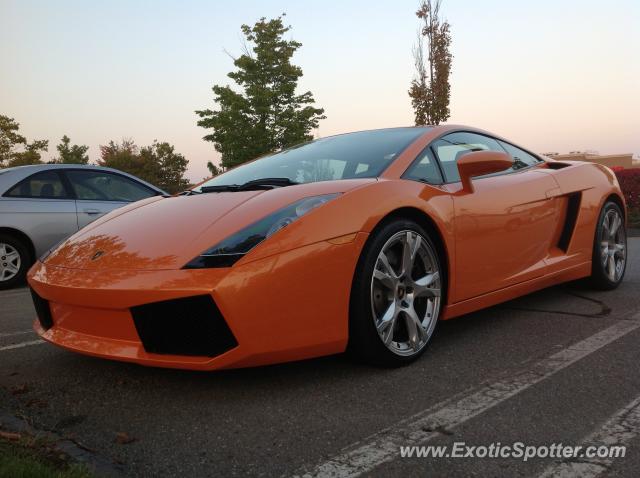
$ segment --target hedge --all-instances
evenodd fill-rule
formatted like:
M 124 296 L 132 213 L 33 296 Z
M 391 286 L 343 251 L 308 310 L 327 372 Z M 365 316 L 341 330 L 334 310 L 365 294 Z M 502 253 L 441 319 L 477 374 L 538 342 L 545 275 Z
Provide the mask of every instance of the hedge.
M 616 175 L 622 191 L 625 197 L 628 209 L 635 208 L 640 208 L 640 168 L 623 169 L 619 168 L 613 168 Z

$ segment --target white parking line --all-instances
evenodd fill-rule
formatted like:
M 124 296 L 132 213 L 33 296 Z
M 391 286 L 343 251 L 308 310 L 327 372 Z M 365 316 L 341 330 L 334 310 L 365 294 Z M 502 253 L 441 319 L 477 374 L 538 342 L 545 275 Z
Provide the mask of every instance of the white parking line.
M 43 340 L 38 339 L 38 340 L 29 341 L 0 347 L 0 351 L 12 350 L 29 346 L 34 345 L 45 343 L 45 341 Z
M 21 331 L 6 333 L 0 333 L 0 338 L 9 337 L 26 334 L 35 333 L 34 330 L 24 330 L 26 331 Z
M 640 396 L 609 419 L 601 428 L 586 438 L 583 443 L 583 447 L 593 446 L 598 447 L 627 447 L 632 440 L 640 434 Z M 580 476 L 580 477 L 595 478 L 610 468 L 615 458 L 608 457 L 602 458 L 595 458 L 582 457 L 572 461 L 559 463 L 546 469 L 539 478 L 562 478 Z
M 415 415 L 370 437 L 363 442 L 358 442 L 347 448 L 340 454 L 302 474 L 306 477 L 355 477 L 372 470 L 378 466 L 399 456 L 400 446 L 423 443 L 439 435 L 439 430 L 455 427 L 500 404 L 510 398 L 573 364 L 623 336 L 640 328 L 639 313 L 630 320 L 622 320 L 582 341 L 577 343 L 538 362 L 512 377 L 479 388 L 461 398 L 455 397 Z

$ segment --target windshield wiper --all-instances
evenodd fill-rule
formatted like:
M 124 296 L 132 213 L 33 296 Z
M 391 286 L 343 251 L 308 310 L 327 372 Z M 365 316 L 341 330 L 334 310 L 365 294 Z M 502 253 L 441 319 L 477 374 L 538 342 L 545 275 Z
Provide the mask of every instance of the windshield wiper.
M 218 192 L 232 192 L 256 190 L 265 190 L 294 185 L 297 185 L 298 183 L 288 178 L 259 178 L 261 179 L 252 180 L 240 185 L 235 184 L 227 185 L 205 186 L 201 188 L 201 193 Z
M 278 187 L 282 187 L 300 184 L 290 179 L 285 177 L 279 178 L 262 178 L 246 182 L 243 185 L 239 186 L 239 190 L 266 189 L 272 189 Z

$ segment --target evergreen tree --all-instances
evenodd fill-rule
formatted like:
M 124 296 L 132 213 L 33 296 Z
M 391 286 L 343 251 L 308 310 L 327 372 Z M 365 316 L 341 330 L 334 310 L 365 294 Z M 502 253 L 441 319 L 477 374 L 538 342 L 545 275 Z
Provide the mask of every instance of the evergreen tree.
M 263 155 L 277 151 L 313 139 L 311 132 L 324 117 L 324 109 L 313 107 L 314 99 L 311 92 L 296 94 L 298 80 L 303 75 L 301 67 L 291 64 L 292 55 L 302 46 L 299 42 L 282 38 L 291 28 L 283 25 L 283 16 L 271 20 L 261 19 L 252 27 L 244 24 L 241 28 L 247 42 L 244 54 L 234 60 L 235 70 L 227 75 L 243 90 L 239 93 L 229 86 L 215 85 L 213 90 L 218 109 L 196 111 L 200 118 L 197 125 L 212 130 L 204 139 L 213 142 L 216 150 L 222 154 L 222 168 L 229 168 Z M 252 44 L 251 51 L 247 45 Z

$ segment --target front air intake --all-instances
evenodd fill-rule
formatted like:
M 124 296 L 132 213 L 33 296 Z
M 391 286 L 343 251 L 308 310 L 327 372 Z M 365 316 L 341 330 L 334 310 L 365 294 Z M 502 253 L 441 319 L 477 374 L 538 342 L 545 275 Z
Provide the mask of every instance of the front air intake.
M 212 357 L 222 354 L 238 345 L 235 338 L 214 301 L 210 295 L 202 295 L 158 302 L 137 306 L 130 309 L 137 331 L 146 353 Z
M 31 294 L 37 316 L 39 322 L 41 326 L 44 330 L 48 330 L 53 326 L 53 322 L 52 315 L 50 309 L 49 302 L 41 297 L 32 289 L 30 289 Z

